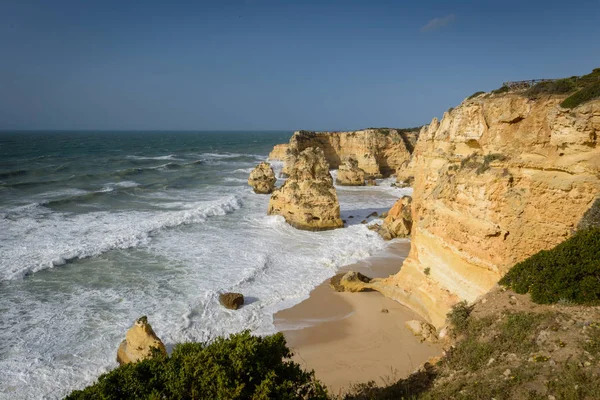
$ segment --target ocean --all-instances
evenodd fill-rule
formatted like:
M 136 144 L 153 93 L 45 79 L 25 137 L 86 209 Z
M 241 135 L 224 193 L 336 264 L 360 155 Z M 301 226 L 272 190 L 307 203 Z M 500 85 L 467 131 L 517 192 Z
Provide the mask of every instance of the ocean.
M 392 179 L 380 180 L 377 187 L 337 187 L 345 228 L 323 232 L 299 231 L 286 224 L 282 217 L 266 215 L 269 196 L 255 194 L 247 184 L 248 174 L 257 163 L 266 159 L 274 144 L 287 142 L 293 132 L 2 132 L 0 141 L 0 399 L 56 399 L 92 383 L 101 374 L 117 366 L 115 351 L 136 318 L 145 315 L 169 350 L 177 342 L 204 341 L 246 329 L 258 334 L 274 334 L 273 314 L 307 298 L 311 290 L 343 266 L 374 255 L 388 244 L 361 222 L 373 211 L 384 212 L 408 189 L 391 188 Z M 238 311 L 225 310 L 217 301 L 221 291 L 242 292 L 247 304 Z M 272 163 L 277 175 L 283 164 Z

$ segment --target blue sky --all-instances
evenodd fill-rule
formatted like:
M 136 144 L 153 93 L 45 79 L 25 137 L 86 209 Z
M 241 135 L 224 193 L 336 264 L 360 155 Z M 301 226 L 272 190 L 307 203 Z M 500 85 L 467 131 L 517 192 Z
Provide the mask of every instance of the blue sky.
M 191 1 L 126 1 L 0 0 L 0 129 L 305 129 L 334 130 L 381 126 L 404 127 L 422 125 L 476 91 L 496 89 L 506 80 L 559 77 L 585 74 L 600 66 L 600 0 L 548 1 L 282 1 L 255 0 Z

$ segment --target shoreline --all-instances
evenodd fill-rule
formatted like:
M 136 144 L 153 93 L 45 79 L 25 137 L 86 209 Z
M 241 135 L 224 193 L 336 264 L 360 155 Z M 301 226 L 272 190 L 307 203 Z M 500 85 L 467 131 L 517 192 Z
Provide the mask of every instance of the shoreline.
M 426 342 L 421 343 L 404 325 L 405 321 L 416 319 L 423 320 L 415 312 L 377 292 L 339 293 L 330 288 L 328 279 L 310 292 L 309 298 L 290 308 L 277 312 L 274 316 L 274 326 L 285 335 L 288 345 L 294 354 L 293 359 L 308 370 L 314 370 L 317 378 L 323 382 L 333 394 L 341 394 L 353 384 L 364 383 L 372 380 L 379 384 L 396 380 L 409 374 L 431 357 L 441 354 L 443 346 Z M 354 270 L 371 277 L 385 277 L 398 272 L 410 248 L 410 241 L 398 241 L 390 244 L 384 251 L 359 262 L 341 268 L 339 272 Z

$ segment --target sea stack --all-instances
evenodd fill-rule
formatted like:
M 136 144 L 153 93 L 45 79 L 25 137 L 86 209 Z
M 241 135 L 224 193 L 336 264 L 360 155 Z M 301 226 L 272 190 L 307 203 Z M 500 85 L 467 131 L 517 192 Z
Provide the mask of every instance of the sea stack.
M 260 194 L 269 194 L 273 192 L 275 186 L 276 178 L 272 168 L 268 162 L 262 162 L 256 166 L 250 174 L 248 180 L 248 184 L 253 187 L 255 193 Z
M 119 346 L 117 354 L 117 362 L 121 365 L 129 363 L 134 363 L 153 356 L 153 348 L 161 353 L 166 355 L 166 349 L 163 343 L 157 336 L 148 322 L 146 315 L 136 320 L 133 327 L 127 331 L 125 340 Z
M 358 161 L 353 158 L 347 158 L 344 163 L 345 164 L 340 165 L 336 179 L 336 184 L 344 186 L 365 186 L 365 173 L 362 169 L 358 167 Z
M 328 230 L 342 227 L 343 223 L 340 217 L 340 208 L 335 188 L 333 186 L 333 180 L 329 172 L 329 166 L 325 159 L 322 148 L 308 148 L 299 153 L 290 155 L 288 159 L 290 167 L 288 170 L 289 178 L 279 189 L 275 189 L 270 199 L 268 211 L 268 215 L 282 215 L 288 223 L 298 229 L 315 231 Z

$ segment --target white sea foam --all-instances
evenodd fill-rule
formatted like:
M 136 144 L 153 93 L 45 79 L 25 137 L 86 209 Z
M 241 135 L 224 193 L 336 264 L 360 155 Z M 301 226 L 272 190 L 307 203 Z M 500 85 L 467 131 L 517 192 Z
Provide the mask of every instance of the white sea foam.
M 0 395 L 12 400 L 34 398 L 61 398 L 72 390 L 92 383 L 98 375 L 116 366 L 115 352 L 131 323 L 141 315 L 147 315 L 157 333 L 169 347 L 178 342 L 208 340 L 247 328 L 260 335 L 274 332 L 273 313 L 304 300 L 314 287 L 335 273 L 339 267 L 362 259 L 383 249 L 387 243 L 359 222 L 374 210 L 385 211 L 406 191 L 393 188 L 381 181 L 380 186 L 355 188 L 337 187 L 343 217 L 350 224 L 347 228 L 324 232 L 310 232 L 293 229 L 282 217 L 264 215 L 270 197 L 254 195 L 247 186 L 202 186 L 197 189 L 172 189 L 135 194 L 136 203 L 153 205 L 153 211 L 108 210 L 77 214 L 57 211 L 35 204 L 11 210 L 0 217 L 0 278 L 4 290 L 1 297 L 0 342 L 4 343 L 0 357 Z M 239 291 L 246 296 L 246 305 L 233 313 L 218 304 L 218 294 L 223 291 Z M 242 179 L 241 175 L 230 174 L 236 165 L 223 172 L 223 179 Z M 72 264 L 53 270 L 36 272 L 70 260 Z M 239 164 L 239 169 L 251 170 L 251 162 Z M 121 182 L 104 185 L 116 188 Z
M 178 158 L 173 154 L 168 154 L 170 155 L 160 156 L 153 156 L 155 157 L 149 156 L 140 156 L 132 155 L 126 156 L 126 158 L 136 160 L 180 160 L 182 159 Z
M 22 214 L 26 212 L 18 218 L 0 220 L 0 252 L 4 255 L 0 261 L 0 281 L 21 278 L 28 274 L 63 264 L 70 260 L 95 256 L 114 249 L 126 249 L 148 243 L 151 236 L 160 230 L 186 224 L 203 222 L 211 216 L 221 215 L 241 208 L 241 201 L 237 196 L 232 195 L 218 200 L 188 205 L 188 209 L 179 211 L 168 211 L 159 213 L 132 211 L 134 212 L 111 212 L 105 211 L 82 214 L 57 213 L 35 206 L 16 210 Z

